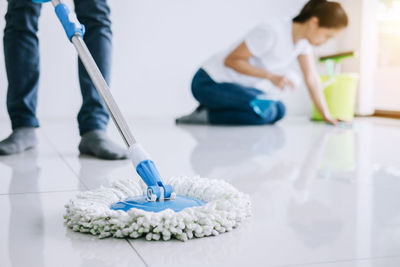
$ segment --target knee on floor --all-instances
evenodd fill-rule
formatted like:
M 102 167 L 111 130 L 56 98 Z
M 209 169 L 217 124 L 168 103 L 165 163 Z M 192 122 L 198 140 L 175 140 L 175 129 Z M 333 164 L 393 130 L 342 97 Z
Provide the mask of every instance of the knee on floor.
M 279 101 L 277 101 L 276 104 L 277 112 L 277 116 L 275 122 L 279 121 L 279 120 L 283 119 L 286 114 L 286 107 L 283 102 Z
M 286 112 L 286 108 L 284 104 L 280 101 L 278 101 L 269 107 L 268 116 L 263 117 L 258 117 L 259 119 L 257 124 L 267 125 L 268 124 L 273 124 L 277 122 L 283 118 L 285 116 Z

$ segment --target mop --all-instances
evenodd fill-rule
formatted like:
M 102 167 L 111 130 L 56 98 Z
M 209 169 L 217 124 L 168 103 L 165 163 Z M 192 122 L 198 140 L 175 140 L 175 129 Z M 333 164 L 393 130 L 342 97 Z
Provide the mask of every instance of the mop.
M 56 13 L 69 39 L 75 47 L 79 56 L 99 94 L 103 100 L 119 132 L 128 148 L 133 165 L 145 184 L 129 179 L 124 179 L 114 182 L 110 188 L 101 188 L 97 190 L 80 193 L 66 205 L 65 221 L 67 226 L 76 231 L 96 235 L 100 237 L 135 238 L 144 237 L 148 240 L 168 240 L 174 238 L 184 241 L 197 237 L 211 236 L 230 231 L 236 227 L 251 214 L 250 196 L 240 192 L 228 183 L 220 180 L 213 180 L 197 177 L 172 177 L 164 183 L 153 160 L 140 144 L 136 141 L 110 92 L 107 84 L 83 40 L 85 29 L 79 22 L 76 17 L 61 0 L 51 0 Z M 50 0 L 33 0 L 38 3 L 49 2 Z

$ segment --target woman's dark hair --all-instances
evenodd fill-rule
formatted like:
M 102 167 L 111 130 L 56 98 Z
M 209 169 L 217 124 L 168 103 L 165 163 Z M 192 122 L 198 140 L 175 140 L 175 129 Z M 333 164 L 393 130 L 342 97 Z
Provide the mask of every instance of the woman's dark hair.
M 341 5 L 336 2 L 332 2 L 325 0 L 310 0 L 303 8 L 298 16 L 293 19 L 293 22 L 303 23 L 307 21 L 313 17 L 317 17 L 319 20 L 319 26 L 327 28 L 343 28 L 348 26 L 348 17 L 345 11 Z

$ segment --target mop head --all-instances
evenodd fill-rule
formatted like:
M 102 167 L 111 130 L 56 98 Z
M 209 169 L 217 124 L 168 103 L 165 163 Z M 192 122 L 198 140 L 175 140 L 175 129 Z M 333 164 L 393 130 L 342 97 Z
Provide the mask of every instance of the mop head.
M 213 180 L 197 177 L 176 177 L 165 181 L 172 186 L 177 194 L 199 199 L 207 203 L 202 206 L 187 208 L 179 212 L 175 212 L 170 209 L 155 213 L 133 208 L 127 211 L 109 209 L 111 205 L 130 197 L 144 195 L 146 189 L 142 184 L 131 179 L 120 180 L 113 183 L 110 188 L 101 188 L 97 190 L 80 193 L 66 205 L 66 213 L 64 217 L 68 227 L 77 232 L 88 233 L 104 238 L 108 237 L 127 238 L 135 238 L 144 237 L 148 240 L 169 240 L 174 238 L 183 241 L 197 237 L 216 236 L 222 233 L 231 231 L 251 215 L 251 205 L 249 196 L 240 192 L 227 182 L 220 180 Z

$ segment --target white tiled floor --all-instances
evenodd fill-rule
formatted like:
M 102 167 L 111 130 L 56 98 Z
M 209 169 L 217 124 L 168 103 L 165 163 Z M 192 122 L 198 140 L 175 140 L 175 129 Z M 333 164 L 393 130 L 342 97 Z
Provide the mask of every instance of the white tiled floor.
M 79 140 L 75 123 L 71 121 L 43 121 L 39 132 L 40 142 L 38 149 L 18 155 L 0 158 L 0 266 L 97 266 L 286 266 L 355 267 L 400 266 L 400 151 L 400 121 L 377 119 L 358 119 L 351 129 L 343 129 L 310 122 L 304 118 L 288 118 L 277 126 L 255 127 L 227 127 L 175 126 L 172 121 L 154 121 L 130 120 L 134 133 L 156 160 L 164 176 L 197 174 L 216 179 L 225 179 L 241 190 L 251 195 L 253 206 L 253 216 L 239 228 L 228 234 L 185 242 L 149 242 L 142 240 L 97 239 L 91 236 L 72 232 L 63 225 L 64 204 L 79 190 L 95 189 L 121 177 L 138 178 L 128 161 L 109 162 L 79 156 L 76 148 Z M 0 123 L 0 139 L 8 134 L 8 122 L 4 121 Z M 116 141 L 120 138 L 112 126 L 109 133 Z

